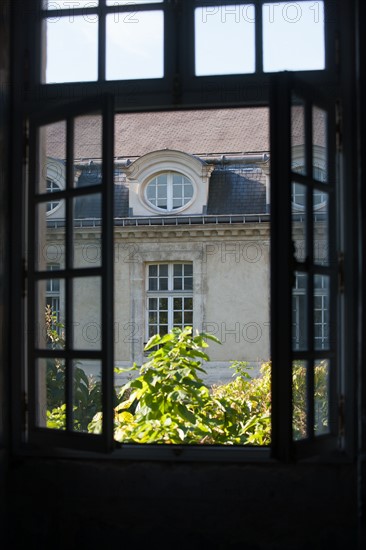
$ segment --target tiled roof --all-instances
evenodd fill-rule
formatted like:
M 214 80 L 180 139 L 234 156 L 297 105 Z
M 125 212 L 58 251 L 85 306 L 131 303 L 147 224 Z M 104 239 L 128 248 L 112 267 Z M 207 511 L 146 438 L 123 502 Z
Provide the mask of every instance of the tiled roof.
M 269 152 L 269 109 L 265 107 L 245 108 L 190 110 L 117 114 L 115 118 L 115 156 L 121 158 L 136 158 L 149 152 L 167 148 L 197 155 L 237 153 L 252 153 Z M 76 118 L 74 155 L 74 159 L 99 159 L 101 155 L 101 117 L 96 115 Z M 65 123 L 55 123 L 46 128 L 46 156 L 65 160 Z M 292 110 L 292 145 L 303 144 L 303 118 L 302 108 L 295 106 Z M 313 117 L 314 131 L 314 143 L 325 146 L 325 114 L 317 109 Z
M 269 150 L 269 124 L 268 109 L 263 107 L 249 108 L 194 110 L 117 114 L 115 118 L 115 156 L 121 158 L 138 157 L 149 152 L 167 148 L 197 155 L 262 152 Z M 74 159 L 97 159 L 101 157 L 101 117 L 94 115 L 89 117 L 82 117 L 76 120 Z M 46 153 L 48 157 L 65 160 L 65 123 L 56 123 L 47 127 L 46 138 Z
M 115 146 L 115 156 L 129 157 L 140 156 L 151 151 L 168 148 L 196 155 L 202 155 L 238 152 L 242 153 L 261 152 L 269 150 L 269 129 L 268 108 L 256 108 L 242 109 L 221 109 L 139 113 L 141 114 L 121 114 L 116 116 Z

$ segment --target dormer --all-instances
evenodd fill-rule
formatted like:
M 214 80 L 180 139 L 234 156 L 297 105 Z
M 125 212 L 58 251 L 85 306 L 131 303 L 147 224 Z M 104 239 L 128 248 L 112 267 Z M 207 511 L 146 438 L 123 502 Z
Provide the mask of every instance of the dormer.
M 126 169 L 126 174 L 129 185 L 129 195 L 130 215 L 135 216 L 193 215 L 205 213 L 208 199 L 209 180 L 213 167 L 195 156 L 176 150 L 165 149 L 145 154 L 129 165 Z

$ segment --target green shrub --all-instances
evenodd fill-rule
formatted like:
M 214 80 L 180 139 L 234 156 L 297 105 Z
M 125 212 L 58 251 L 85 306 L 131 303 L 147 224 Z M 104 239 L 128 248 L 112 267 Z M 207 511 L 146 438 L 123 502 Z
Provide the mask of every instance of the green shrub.
M 82 368 L 74 364 L 72 373 L 73 379 L 73 425 L 75 430 L 80 431 L 87 431 L 89 424 L 97 412 L 101 410 L 101 381 L 92 376 L 88 376 Z M 47 409 L 47 427 L 55 429 L 66 429 L 66 415 L 65 392 L 66 383 L 65 376 L 65 365 L 63 360 L 57 358 L 47 360 L 46 367 Z M 57 321 L 57 316 L 52 310 L 50 306 L 46 306 L 45 317 L 47 340 L 47 344 L 50 349 L 58 350 L 64 349 L 65 345 L 64 334 L 64 325 Z
M 124 385 L 115 397 L 115 439 L 122 443 L 144 443 L 238 445 L 269 445 L 271 441 L 271 363 L 262 363 L 259 376 L 250 376 L 248 363 L 235 361 L 231 367 L 234 371 L 232 381 L 221 385 L 207 386 L 201 377 L 205 374 L 202 364 L 210 358 L 204 350 L 208 347 L 207 339 L 220 344 L 218 339 L 206 333 L 193 333 L 192 326 L 182 330 L 175 327 L 167 336 L 154 335 L 144 349 L 150 352 L 147 362 L 140 367 L 135 364 L 129 369 L 114 369 L 118 372 L 137 372 L 137 376 Z M 73 424 L 75 430 L 100 433 L 102 428 L 101 397 L 101 382 L 85 374 L 84 370 L 76 366 L 73 370 Z M 65 368 L 62 360 L 54 359 L 47 362 L 47 428 L 66 429 L 65 380 Z M 306 367 L 300 362 L 293 365 L 293 439 L 306 438 Z M 322 360 L 315 368 L 315 429 L 318 434 L 327 431 L 328 415 L 327 362 Z M 53 349 L 64 349 L 63 326 L 48 307 L 46 311 L 46 323 L 49 346 Z
M 175 327 L 168 335 L 154 335 L 144 349 L 151 350 L 148 360 L 140 369 L 135 363 L 131 369 L 120 369 L 124 371 L 139 371 L 139 375 L 121 388 L 119 397 L 122 401 L 115 409 L 115 440 L 125 443 L 211 444 L 235 445 L 240 444 L 268 444 L 270 439 L 270 367 L 264 365 L 262 375 L 258 380 L 253 379 L 247 374 L 244 363 L 234 364 L 235 372 L 235 380 L 226 385 L 209 388 L 201 378 L 205 372 L 202 366 L 203 361 L 208 361 L 210 357 L 202 350 L 208 347 L 207 339 L 220 343 L 215 337 L 204 333 L 193 335 L 191 326 L 182 330 Z M 100 412 L 89 425 L 90 431 L 100 432 L 102 416 Z

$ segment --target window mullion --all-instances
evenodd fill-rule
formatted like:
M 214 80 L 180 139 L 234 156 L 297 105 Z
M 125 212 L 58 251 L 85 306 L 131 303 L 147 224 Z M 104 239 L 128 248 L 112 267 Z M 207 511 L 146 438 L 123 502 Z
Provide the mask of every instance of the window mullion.
M 172 330 L 173 326 L 174 315 L 173 314 L 173 297 L 174 296 L 170 295 L 168 297 L 168 330 L 169 332 Z
M 172 174 L 170 171 L 167 175 L 167 211 L 169 212 L 173 210 L 173 202 L 172 197 L 173 193 L 172 188 Z
M 173 276 L 174 272 L 174 266 L 171 262 L 168 265 L 168 293 L 169 291 L 168 300 L 168 331 L 171 331 L 173 327 L 174 316 L 173 311 L 173 296 L 172 294 L 174 286 L 174 280 Z M 168 184 L 168 188 L 169 190 L 169 186 Z

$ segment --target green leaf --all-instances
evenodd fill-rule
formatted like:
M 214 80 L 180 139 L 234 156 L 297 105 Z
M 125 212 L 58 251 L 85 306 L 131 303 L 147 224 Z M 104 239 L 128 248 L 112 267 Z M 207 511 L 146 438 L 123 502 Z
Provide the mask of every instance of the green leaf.
M 145 352 L 146 351 L 150 349 L 160 343 L 161 339 L 160 335 L 158 333 L 150 338 L 144 348 Z

